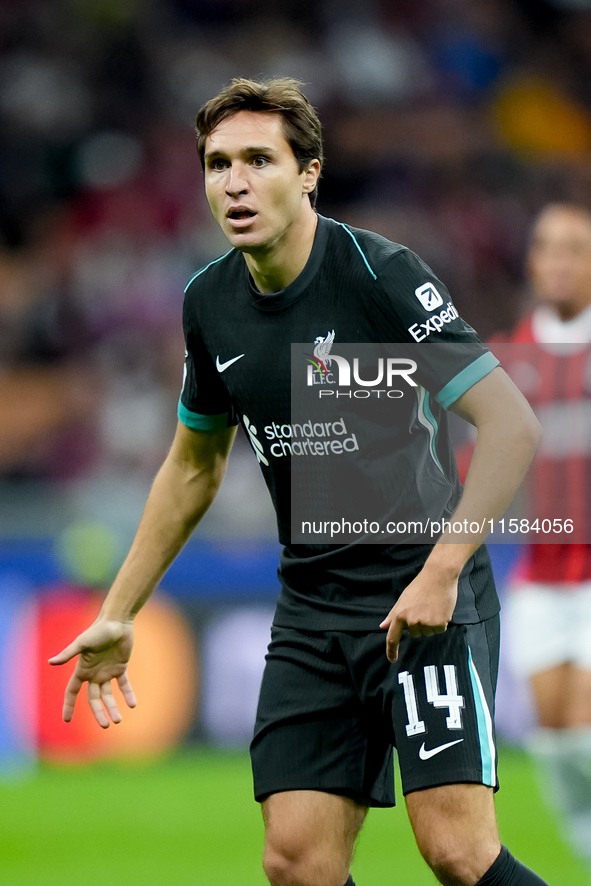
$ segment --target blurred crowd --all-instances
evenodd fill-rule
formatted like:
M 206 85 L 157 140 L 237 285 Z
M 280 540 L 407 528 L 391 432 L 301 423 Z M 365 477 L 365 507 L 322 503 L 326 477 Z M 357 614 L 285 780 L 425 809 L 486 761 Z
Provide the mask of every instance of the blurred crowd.
M 205 205 L 193 131 L 194 112 L 234 76 L 292 75 L 302 80 L 325 125 L 326 159 L 318 206 L 320 213 L 376 231 L 417 251 L 447 284 L 461 313 L 486 338 L 512 326 L 528 305 L 522 268 L 528 228 L 540 207 L 551 199 L 570 199 L 591 206 L 591 1 L 571 0 L 297 0 L 0 0 L 0 535 L 51 531 L 82 513 L 132 530 L 149 484 L 174 431 L 184 352 L 181 324 L 182 289 L 193 272 L 227 248 Z M 232 461 L 232 490 L 223 494 L 210 524 L 212 531 L 268 533 L 274 525 L 246 442 L 241 438 Z

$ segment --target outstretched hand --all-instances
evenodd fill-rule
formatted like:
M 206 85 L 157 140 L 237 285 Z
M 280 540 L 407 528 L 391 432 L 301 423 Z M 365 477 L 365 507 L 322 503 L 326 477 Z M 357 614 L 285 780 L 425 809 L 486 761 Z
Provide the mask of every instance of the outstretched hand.
M 66 687 L 62 717 L 64 721 L 70 722 L 73 716 L 77 697 L 84 683 L 87 682 L 88 701 L 97 722 L 103 728 L 108 728 L 111 720 L 114 724 L 121 722 L 122 717 L 113 693 L 111 680 L 116 679 L 128 707 L 132 708 L 136 706 L 136 699 L 127 675 L 127 668 L 133 645 L 133 628 L 132 624 L 115 621 L 103 621 L 99 620 L 78 636 L 74 641 L 58 654 L 49 659 L 50 665 L 61 665 L 78 656 L 75 670 Z

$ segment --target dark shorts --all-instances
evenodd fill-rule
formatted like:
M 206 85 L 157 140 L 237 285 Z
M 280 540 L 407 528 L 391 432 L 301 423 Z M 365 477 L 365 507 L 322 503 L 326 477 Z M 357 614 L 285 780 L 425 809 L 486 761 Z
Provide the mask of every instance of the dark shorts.
M 251 750 L 256 800 L 261 801 L 274 792 L 290 790 L 318 790 L 346 795 L 367 806 L 394 806 L 393 747 L 397 749 L 404 793 L 450 783 L 472 782 L 497 787 L 496 754 L 493 718 L 499 647 L 499 618 L 495 617 L 479 624 L 451 624 L 445 633 L 415 640 L 404 635 L 397 664 L 389 664 L 385 654 L 385 633 L 334 632 L 314 633 L 273 626 Z

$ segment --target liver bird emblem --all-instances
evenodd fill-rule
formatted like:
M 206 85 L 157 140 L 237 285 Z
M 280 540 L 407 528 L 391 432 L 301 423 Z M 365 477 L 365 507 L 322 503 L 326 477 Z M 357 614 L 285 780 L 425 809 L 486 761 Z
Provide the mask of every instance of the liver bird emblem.
M 329 354 L 335 337 L 335 330 L 327 332 L 325 337 L 319 336 L 315 338 L 314 345 L 313 354 L 306 354 L 309 363 L 313 365 L 315 369 L 327 378 L 329 373 L 327 372 L 331 362 Z
M 315 339 L 313 352 L 314 356 L 325 369 L 330 366 L 331 360 L 329 355 L 334 341 L 335 331 L 334 330 L 327 332 L 326 337 L 319 336 Z

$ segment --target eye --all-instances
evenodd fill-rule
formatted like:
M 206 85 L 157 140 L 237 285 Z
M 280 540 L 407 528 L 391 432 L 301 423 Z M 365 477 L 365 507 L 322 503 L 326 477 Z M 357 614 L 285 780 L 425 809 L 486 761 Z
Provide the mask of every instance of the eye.
M 269 159 L 263 155 L 257 155 L 252 158 L 251 162 L 256 168 L 261 168 L 268 164 Z
M 214 158 L 209 162 L 208 166 L 211 170 L 215 171 L 219 171 L 225 169 L 228 165 L 227 161 L 222 158 Z

